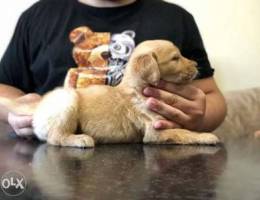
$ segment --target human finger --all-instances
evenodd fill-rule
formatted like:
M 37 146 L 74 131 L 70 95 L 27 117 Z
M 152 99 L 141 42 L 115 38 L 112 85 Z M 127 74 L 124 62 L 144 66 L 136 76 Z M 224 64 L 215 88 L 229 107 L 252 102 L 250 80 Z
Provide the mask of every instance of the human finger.
M 170 129 L 181 128 L 181 125 L 178 124 L 172 121 L 166 120 L 159 120 L 155 122 L 154 121 L 153 127 L 156 129 L 162 130 L 163 129 Z
M 168 91 L 168 92 L 176 94 L 186 99 L 188 99 L 193 100 L 197 98 L 197 96 L 201 94 L 200 90 L 197 88 L 191 85 L 178 85 L 168 82 L 161 80 L 157 87 L 160 89 Z
M 168 119 L 182 125 L 183 124 L 184 124 L 189 120 L 189 116 L 180 110 L 169 105 L 152 97 L 148 99 L 147 102 L 146 102 L 149 109 L 161 115 L 167 119 Z
M 153 97 L 159 100 L 164 102 L 169 105 L 179 109 L 183 111 L 184 112 L 188 112 L 190 109 L 192 103 L 193 105 L 193 101 L 191 101 L 173 93 L 171 93 L 167 91 L 151 87 L 146 87 L 143 92 L 145 96 Z

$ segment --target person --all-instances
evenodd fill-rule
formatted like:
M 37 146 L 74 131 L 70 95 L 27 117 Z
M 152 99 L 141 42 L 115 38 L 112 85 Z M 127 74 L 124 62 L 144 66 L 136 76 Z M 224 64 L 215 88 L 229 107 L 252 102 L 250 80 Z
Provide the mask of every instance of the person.
M 198 28 L 192 15 L 187 11 L 179 6 L 159 0 L 42 0 L 37 2 L 21 15 L 10 43 L 0 63 L 0 95 L 12 99 L 17 99 L 23 103 L 40 100 L 43 94 L 63 84 L 67 71 L 76 65 L 72 55 L 74 45 L 69 39 L 70 33 L 80 27 L 88 26 L 94 32 L 104 32 L 112 34 L 122 33 L 130 30 L 134 35 L 134 42 L 137 44 L 145 40 L 158 39 L 170 40 L 177 46 L 185 57 L 197 61 L 198 65 L 199 75 L 193 83 L 183 86 L 175 85 L 169 82 L 161 81 L 158 87 L 148 87 L 143 89 L 143 95 L 148 97 L 146 102 L 149 109 L 165 117 L 167 119 L 154 122 L 154 129 L 183 128 L 198 131 L 211 131 L 220 125 L 226 114 L 226 106 L 225 101 L 213 77 L 214 70 L 210 65 Z M 32 134 L 32 115 L 19 115 L 9 112 L 5 107 L 0 105 L 0 117 L 2 121 L 7 121 L 19 136 L 27 136 Z

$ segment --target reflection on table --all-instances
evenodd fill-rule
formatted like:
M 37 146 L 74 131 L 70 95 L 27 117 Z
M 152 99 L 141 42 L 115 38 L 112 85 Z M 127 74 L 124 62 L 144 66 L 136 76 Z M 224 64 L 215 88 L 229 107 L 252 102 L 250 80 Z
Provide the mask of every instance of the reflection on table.
M 253 179 L 248 179 L 246 175 L 241 174 L 241 166 L 246 168 L 244 173 L 253 174 L 251 173 L 260 174 L 256 172 L 256 168 L 260 163 L 260 147 L 259 143 L 238 142 L 234 143 L 228 143 L 224 146 L 197 146 L 151 145 L 132 144 L 130 145 L 100 145 L 93 149 L 82 149 L 54 147 L 34 140 L 29 140 L 14 138 L 10 138 L 7 133 L 0 129 L 2 132 L 0 139 L 0 176 L 9 170 L 19 171 L 25 176 L 28 183 L 26 191 L 17 199 L 62 199 L 66 200 L 83 199 L 145 199 L 229 199 L 240 199 L 242 193 L 248 195 L 243 199 L 259 199 L 260 194 L 251 192 L 260 187 L 259 179 L 260 175 L 254 175 L 254 185 L 250 187 L 244 186 L 245 191 L 238 191 L 237 188 L 244 190 L 239 185 L 239 181 L 249 183 Z M 0 191 L 0 199 L 12 199 Z

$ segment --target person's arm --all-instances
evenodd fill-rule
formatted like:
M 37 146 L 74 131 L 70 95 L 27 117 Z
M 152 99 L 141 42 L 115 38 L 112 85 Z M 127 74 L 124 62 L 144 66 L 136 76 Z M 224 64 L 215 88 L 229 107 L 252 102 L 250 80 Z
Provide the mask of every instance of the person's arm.
M 160 120 L 154 123 L 154 128 L 159 129 L 179 128 L 183 128 L 195 131 L 212 131 L 218 127 L 224 119 L 226 114 L 227 109 L 224 98 L 217 86 L 213 78 L 195 80 L 192 84 L 188 85 L 180 86 L 165 82 L 161 81 L 158 88 L 146 88 L 143 94 L 149 97 L 147 101 L 148 108 L 157 113 L 165 117 L 168 120 Z
M 30 115 L 21 115 L 10 112 L 3 104 L 2 106 L 0 101 L 0 121 L 7 122 L 13 129 L 18 136 L 25 137 L 33 135 L 32 122 L 32 116 Z M 4 97 L 10 99 L 10 100 L 14 100 L 18 103 L 24 104 L 36 102 L 40 101 L 41 97 L 40 95 L 33 93 L 26 94 L 22 91 L 21 90 L 14 87 L 2 84 L 0 84 L 0 97 Z
M 204 119 L 201 128 L 202 131 L 212 131 L 216 129 L 224 120 L 227 113 L 227 107 L 224 96 L 223 95 L 217 86 L 216 81 L 212 78 L 208 78 L 206 79 L 202 79 L 194 81 L 194 86 L 200 89 L 205 93 L 206 101 L 206 109 Z
M 3 97 L 9 98 L 11 99 L 15 99 L 24 95 L 25 95 L 24 92 L 19 89 L 18 89 L 14 87 L 2 84 L 0 84 L 0 96 Z M 8 116 L 8 112 L 9 112 L 0 102 L 0 121 L 2 121 L 7 122 Z
M 31 24 L 32 14 L 32 9 L 28 9 L 21 15 L 17 24 L 12 38 L 0 62 L 0 96 L 6 97 L 14 100 L 18 100 L 24 102 L 31 102 L 36 96 L 36 100 L 40 96 L 36 94 L 30 95 L 24 94 L 34 92 L 34 84 L 32 75 L 30 70 L 32 54 L 30 50 L 30 38 L 32 31 L 30 24 Z M 0 120 L 4 121 L 9 123 L 17 134 L 20 135 L 31 133 L 31 116 L 25 116 L 17 115 L 8 111 L 3 105 L 0 105 Z

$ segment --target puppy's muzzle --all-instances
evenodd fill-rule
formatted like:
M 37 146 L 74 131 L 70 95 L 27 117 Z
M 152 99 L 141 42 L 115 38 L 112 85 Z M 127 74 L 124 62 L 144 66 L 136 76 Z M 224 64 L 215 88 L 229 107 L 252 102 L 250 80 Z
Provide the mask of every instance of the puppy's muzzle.
M 184 82 L 188 82 L 193 80 L 197 77 L 198 73 L 197 64 L 198 66 L 197 62 L 193 61 L 190 61 L 190 62 L 187 67 L 186 72 L 182 77 L 182 78 Z

